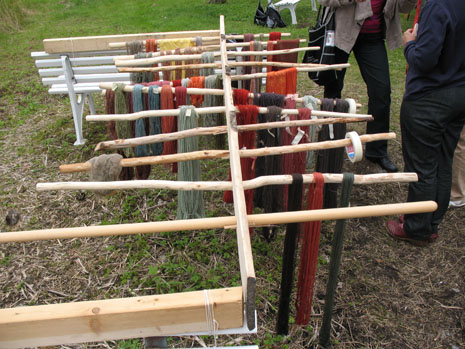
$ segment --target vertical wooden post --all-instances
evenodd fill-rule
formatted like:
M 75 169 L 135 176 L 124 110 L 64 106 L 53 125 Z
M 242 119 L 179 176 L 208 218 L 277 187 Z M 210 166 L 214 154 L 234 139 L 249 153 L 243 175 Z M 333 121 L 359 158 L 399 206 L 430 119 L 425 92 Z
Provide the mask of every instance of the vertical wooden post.
M 249 229 L 242 178 L 240 162 L 239 149 L 238 134 L 235 109 L 233 104 L 233 100 L 231 82 L 231 71 L 227 64 L 226 37 L 224 23 L 224 15 L 220 16 L 220 41 L 221 61 L 223 81 L 225 111 L 227 123 L 228 135 L 228 143 L 230 155 L 230 164 L 235 216 L 237 220 L 237 225 L 236 229 L 242 286 L 243 287 L 247 326 L 249 330 L 255 328 L 255 293 L 256 283 L 250 239 Z

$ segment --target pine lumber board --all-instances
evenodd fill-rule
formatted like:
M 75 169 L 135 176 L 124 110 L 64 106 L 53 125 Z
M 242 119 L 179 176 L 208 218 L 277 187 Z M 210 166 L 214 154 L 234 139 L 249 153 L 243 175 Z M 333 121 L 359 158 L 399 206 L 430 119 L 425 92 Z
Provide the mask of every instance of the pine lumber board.
M 125 298 L 44 305 L 19 307 L 0 310 L 0 348 L 18 348 L 101 341 L 107 340 L 137 338 L 153 336 L 164 336 L 185 333 L 208 332 L 205 307 L 206 301 L 204 290 L 191 292 Z M 243 303 L 241 287 L 208 290 L 208 297 L 213 304 L 214 318 L 218 323 L 219 329 L 238 328 L 243 327 Z
M 97 36 L 75 37 L 61 38 L 43 39 L 44 52 L 51 53 L 75 52 L 92 51 L 102 51 L 109 50 L 109 43 L 115 42 L 154 39 L 170 39 L 183 38 L 195 36 L 210 37 L 218 37 L 220 31 L 216 30 L 200 30 L 196 31 L 186 31 L 166 32 L 144 33 L 133 34 L 111 35 Z

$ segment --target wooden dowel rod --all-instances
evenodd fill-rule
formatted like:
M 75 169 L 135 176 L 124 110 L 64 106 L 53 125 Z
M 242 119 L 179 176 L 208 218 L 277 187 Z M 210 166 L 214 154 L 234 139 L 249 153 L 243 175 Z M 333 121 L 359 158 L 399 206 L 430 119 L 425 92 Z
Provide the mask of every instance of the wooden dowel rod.
M 202 54 L 198 54 L 182 55 L 176 54 L 174 55 L 167 55 L 149 58 L 138 59 L 130 60 L 116 60 L 114 64 L 118 67 L 124 67 L 146 65 L 175 61 L 182 61 L 200 59 L 202 58 Z M 226 56 L 257 56 L 276 55 L 280 55 L 299 52 L 306 51 L 319 50 L 319 47 L 315 46 L 316 47 L 304 47 L 300 48 L 279 50 L 267 51 L 228 51 Z M 221 56 L 221 52 L 215 51 L 213 56 Z
M 86 121 L 110 121 L 133 120 L 137 120 L 142 118 L 151 117 L 178 116 L 181 110 L 177 109 L 167 109 L 165 110 L 149 110 L 127 114 L 112 114 L 90 115 L 86 115 Z M 320 117 L 354 118 L 360 118 L 371 119 L 373 116 L 366 114 L 358 114 L 324 111 L 312 110 L 312 115 Z M 225 106 L 220 106 L 216 107 L 195 108 L 198 115 L 206 114 L 225 113 Z M 298 109 L 282 109 L 281 115 L 298 114 Z M 268 113 L 268 108 L 264 107 L 259 107 L 259 114 L 264 114 Z M 239 112 L 239 109 L 235 108 L 235 112 Z
M 347 63 L 343 64 L 338 64 L 328 65 L 316 67 L 309 67 L 307 68 L 297 67 L 297 72 L 313 72 L 320 71 L 335 70 L 339 70 L 350 67 L 350 63 Z M 232 75 L 231 78 L 232 81 L 243 80 L 247 80 L 259 78 L 265 78 L 267 77 L 267 73 L 254 73 L 256 74 L 238 75 Z
M 224 91 L 221 89 L 196 88 L 186 88 L 186 93 L 188 94 L 203 95 L 224 95 Z M 114 83 L 100 83 L 99 88 L 107 90 L 112 90 L 114 85 Z M 132 85 L 126 84 L 123 89 L 124 92 L 132 92 L 134 88 L 134 85 Z M 149 87 L 143 87 L 142 89 L 142 93 L 148 93 L 149 89 Z M 160 93 L 161 91 L 161 86 L 159 89 L 154 91 L 154 93 Z M 175 93 L 175 88 L 173 87 L 171 92 Z
M 213 68 L 217 69 L 221 68 L 221 63 L 204 63 L 194 64 L 174 65 L 166 66 L 144 67 L 118 67 L 118 72 L 153 72 L 166 71 L 179 70 L 194 69 Z M 245 61 L 243 62 L 231 62 L 227 64 L 231 67 L 239 67 L 250 66 L 265 67 L 269 66 L 285 68 L 293 68 L 291 67 L 305 68 L 320 67 L 323 65 L 317 64 L 299 63 L 271 62 Z
M 120 139 L 100 142 L 96 145 L 95 150 L 96 151 L 107 149 L 117 149 L 135 146 L 139 145 L 156 143 L 176 140 L 194 136 L 211 135 L 215 135 L 227 133 L 227 126 L 215 126 L 213 127 L 200 127 L 187 130 L 148 136 L 126 139 Z M 299 120 L 252 124 L 246 125 L 238 125 L 237 128 L 239 132 L 258 130 L 273 128 L 296 127 L 303 126 L 329 124 L 340 123 L 364 122 L 373 120 L 373 118 L 369 119 L 365 118 L 326 118 L 322 119 Z
M 212 51 L 217 50 L 221 47 L 219 44 L 209 45 L 191 47 L 199 50 L 199 52 Z M 227 43 L 226 46 L 228 48 L 249 47 L 251 42 L 237 42 L 235 43 Z M 120 60 L 129 60 L 136 59 L 135 55 L 120 55 L 122 56 L 115 57 L 113 61 Z M 162 55 L 162 52 L 164 56 L 165 51 L 160 51 L 156 52 L 152 52 L 152 57 L 157 57 Z M 266 45 L 270 42 L 275 44 L 279 41 L 264 41 L 259 43 L 263 44 L 261 45 Z M 308 41 L 305 39 L 300 39 L 299 42 L 301 43 L 305 43 Z M 180 49 L 180 53 L 184 55 L 185 49 Z M 125 48 L 125 45 L 121 45 L 119 48 Z M 124 44 L 123 42 L 119 44 Z
M 127 42 L 111 42 L 113 43 L 109 43 L 109 47 L 113 49 L 120 48 L 125 48 Z M 245 35 L 226 35 L 226 39 L 243 39 Z M 219 38 L 217 37 L 211 37 L 203 38 L 202 36 L 202 41 L 204 41 L 204 39 L 210 40 L 214 38 L 214 39 L 219 40 Z M 288 37 L 292 34 L 288 33 L 281 33 L 281 37 Z M 255 33 L 254 38 L 260 38 L 260 34 L 256 34 Z M 269 34 L 262 34 L 264 38 L 269 37 Z M 164 39 L 157 39 L 157 42 L 159 42 L 163 40 Z M 195 40 L 196 40 L 196 38 L 190 38 L 188 39 Z M 303 38 L 302 42 L 307 42 Z M 227 44 L 228 48 L 230 44 Z M 248 41 L 246 44 L 249 45 Z M 242 43 L 237 43 L 240 44 L 244 44 Z M 145 45 L 145 41 L 144 39 L 144 43 Z
M 237 217 L 231 216 L 185 220 L 151 222 L 113 225 L 106 225 L 79 227 L 9 232 L 0 232 L 0 243 L 35 241 L 44 240 L 100 237 L 125 235 L 194 230 L 220 229 L 227 227 L 235 226 Z M 438 208 L 435 201 L 421 201 L 419 202 L 401 203 L 326 209 L 248 215 L 249 225 L 258 226 L 266 226 L 274 224 L 300 223 L 301 222 L 331 220 L 361 218 L 377 216 L 383 216 L 432 212 Z
M 199 160 L 223 158 L 229 158 L 229 150 L 202 150 L 193 152 L 157 156 L 153 156 L 133 158 L 125 158 L 120 161 L 121 167 L 132 167 L 144 165 L 164 164 L 168 163 L 195 160 Z M 239 150 L 239 156 L 244 158 L 292 153 L 306 151 L 311 151 L 325 149 L 331 149 L 345 147 L 351 144 L 351 140 L 348 138 L 344 139 L 312 143 L 307 143 L 294 145 L 253 149 L 245 149 Z M 59 167 L 61 173 L 85 172 L 91 170 L 91 165 L 88 161 L 84 163 L 66 164 Z M 369 134 L 360 136 L 360 141 L 364 143 L 376 141 L 393 139 L 396 137 L 395 133 L 381 133 L 379 134 Z
M 139 189 L 157 189 L 180 190 L 224 191 L 232 189 L 232 183 L 228 181 L 204 181 L 192 182 L 180 181 L 158 180 L 132 180 L 130 181 L 96 182 L 69 182 L 39 183 L 35 186 L 37 191 L 65 190 L 116 190 Z M 367 175 L 355 175 L 355 179 L 354 184 L 361 185 L 381 183 L 406 182 L 416 182 L 418 178 L 416 173 L 379 173 Z M 276 175 L 272 176 L 263 176 L 242 182 L 244 190 L 254 189 L 268 185 L 285 185 L 292 184 L 292 175 Z M 323 174 L 325 183 L 341 183 L 343 174 Z M 303 174 L 303 182 L 307 184 L 315 182 L 313 174 Z

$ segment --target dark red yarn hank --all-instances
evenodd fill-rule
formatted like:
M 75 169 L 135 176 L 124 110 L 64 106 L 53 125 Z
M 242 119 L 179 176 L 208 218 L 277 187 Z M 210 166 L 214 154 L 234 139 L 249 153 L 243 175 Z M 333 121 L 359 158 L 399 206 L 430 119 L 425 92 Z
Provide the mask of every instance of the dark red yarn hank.
M 160 105 L 161 109 L 174 109 L 174 98 L 171 86 L 167 85 L 163 85 L 161 89 L 160 96 Z M 163 116 L 162 119 L 162 133 L 171 133 L 177 131 L 177 116 Z M 166 143 L 165 141 L 162 155 L 166 155 L 173 154 L 177 153 L 177 141 L 170 141 Z M 175 174 L 177 171 L 177 163 L 172 163 L 172 170 Z M 166 165 L 170 167 L 170 164 Z
M 273 43 L 273 41 L 277 41 L 281 39 L 281 32 L 270 32 L 269 35 L 269 40 L 267 44 L 267 51 L 269 52 L 276 49 L 275 48 L 276 44 Z M 275 56 L 271 55 L 268 55 L 267 57 L 267 61 L 270 62 L 272 62 L 273 61 Z M 273 67 L 271 66 L 267 66 L 267 72 L 273 71 Z
M 316 275 L 316 271 L 318 259 L 319 239 L 320 235 L 321 221 L 313 221 L 305 224 L 304 229 L 304 234 L 302 240 L 302 246 L 300 256 L 300 263 L 297 290 L 296 305 L 297 314 L 296 315 L 296 323 L 299 325 L 307 325 L 310 317 Z M 323 206 L 323 198 L 324 178 L 322 173 L 314 172 L 314 183 L 311 184 L 308 191 L 307 206 L 307 210 L 321 209 Z
M 255 124 L 257 123 L 258 107 L 251 105 L 238 105 L 239 113 L 236 114 L 236 120 L 238 125 Z M 255 147 L 255 141 L 256 131 L 248 131 L 246 132 L 240 132 L 238 136 L 239 148 L 254 149 Z M 254 178 L 253 164 L 254 158 L 240 158 L 241 166 L 242 180 L 248 180 Z M 244 193 L 245 197 L 247 214 L 251 214 L 253 210 L 253 190 L 245 190 Z M 223 201 L 229 203 L 233 203 L 233 198 L 232 191 L 224 191 Z M 229 180 L 231 180 L 231 172 L 229 175 Z M 252 233 L 252 228 L 250 228 L 250 233 Z
M 238 105 L 245 105 L 249 104 L 249 91 L 245 89 L 234 89 L 233 92 L 233 104 L 237 106 Z
M 297 173 L 304 174 L 306 171 L 306 152 L 299 152 L 295 153 L 283 154 L 281 158 L 282 168 L 282 174 L 290 174 Z M 298 132 L 299 127 L 305 134 L 298 144 L 301 144 L 310 142 L 310 138 L 308 137 L 309 131 L 309 126 L 298 127 L 290 127 L 281 130 L 281 145 L 291 145 Z M 297 115 L 288 115 L 290 121 L 295 120 L 309 120 L 311 117 L 311 110 L 308 108 L 298 108 L 299 114 Z M 286 211 L 288 206 L 288 191 L 285 186 L 283 193 L 283 211 Z M 288 102 L 293 99 L 288 99 L 286 102 L 286 109 L 295 109 L 295 100 L 291 103 Z

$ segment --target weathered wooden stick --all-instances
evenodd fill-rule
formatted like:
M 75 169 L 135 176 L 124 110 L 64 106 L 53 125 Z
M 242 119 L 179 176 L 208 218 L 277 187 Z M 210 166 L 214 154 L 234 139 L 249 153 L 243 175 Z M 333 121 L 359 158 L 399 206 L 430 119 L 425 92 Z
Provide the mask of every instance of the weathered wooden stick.
M 90 342 L 152 336 L 165 336 L 183 333 L 195 333 L 211 331 L 206 320 L 206 307 L 210 306 L 214 312 L 214 319 L 217 323 L 219 329 L 239 328 L 243 326 L 243 294 L 242 287 L 227 288 L 159 295 L 154 295 L 125 298 L 18 307 L 4 309 L 0 309 L 0 348 L 20 348 Z
M 350 63 L 347 63 L 343 64 L 338 64 L 328 65 L 317 67 L 309 67 L 307 68 L 297 67 L 297 72 L 313 72 L 320 71 L 335 70 L 339 70 L 350 67 Z M 231 76 L 232 81 L 242 80 L 246 80 L 258 78 L 265 78 L 267 77 L 267 73 L 254 73 L 256 74 L 236 75 Z
M 186 88 L 186 93 L 188 94 L 203 95 L 224 95 L 224 90 L 222 89 L 218 89 L 198 88 Z M 107 90 L 112 90 L 114 86 L 114 83 L 100 83 L 99 88 Z M 123 91 L 126 92 L 132 92 L 134 87 L 134 85 L 130 85 L 128 84 L 124 86 Z M 149 89 L 149 87 L 143 87 L 142 89 L 142 93 L 148 93 Z M 175 93 L 175 88 L 173 87 L 171 92 Z M 159 90 L 161 91 L 161 87 Z
M 0 243 L 19 242 L 60 239 L 85 238 L 125 235 L 194 230 L 219 229 L 226 227 L 234 227 L 236 223 L 236 217 L 232 216 L 196 219 L 152 222 L 112 225 L 105 225 L 65 228 L 9 232 L 0 232 Z M 421 202 L 400 203 L 327 209 L 298 211 L 262 214 L 248 215 L 248 220 L 251 226 L 267 226 L 275 224 L 296 223 L 312 221 L 345 219 L 420 213 L 427 212 L 434 212 L 437 208 L 437 203 L 433 201 L 419 201 Z
M 109 43 L 109 47 L 113 49 L 121 48 L 125 48 L 126 46 L 126 42 L 111 42 L 113 43 Z M 227 47 L 238 47 L 247 46 L 249 45 L 248 41 L 247 43 L 229 43 L 228 42 Z M 244 35 L 227 35 L 226 38 L 229 39 L 243 39 Z M 291 35 L 290 33 L 282 33 L 281 36 L 283 37 L 287 37 Z M 269 34 L 263 34 L 263 37 L 269 37 Z M 306 40 L 302 38 L 301 42 L 306 42 Z M 259 38 L 259 34 L 255 35 L 253 36 Z M 215 45 L 217 49 L 218 47 L 219 49 L 219 45 Z M 206 38 L 210 40 L 210 37 Z M 233 45 L 237 45 L 238 46 L 233 46 Z M 197 38 L 193 38 L 191 39 L 195 39 Z M 144 43 L 145 45 L 145 41 L 144 39 Z M 265 44 L 268 42 L 264 42 Z
M 179 181 L 157 180 L 132 180 L 130 181 L 96 182 L 69 182 L 39 183 L 35 186 L 37 191 L 65 190 L 115 190 L 138 189 L 157 189 L 180 190 L 224 191 L 232 189 L 232 183 L 228 181 L 207 181 L 193 182 Z M 414 182 L 418 180 L 417 173 L 379 173 L 368 175 L 355 175 L 355 180 L 354 184 L 364 185 L 369 184 L 399 182 Z M 292 183 L 292 175 L 275 175 L 271 176 L 263 176 L 242 182 L 244 190 L 248 190 L 269 185 L 286 185 Z M 343 174 L 323 174 L 325 183 L 341 183 Z M 303 174 L 304 183 L 313 183 L 314 179 L 313 174 Z
M 161 164 L 194 160 L 201 160 L 219 158 L 228 158 L 230 154 L 228 150 L 202 150 L 193 152 L 157 156 L 153 156 L 133 158 L 125 158 L 120 161 L 121 167 L 132 167 L 144 165 L 148 165 Z M 334 140 L 315 143 L 307 143 L 295 145 L 283 146 L 266 148 L 248 149 L 239 150 L 239 157 L 253 157 L 274 155 L 307 151 L 345 147 L 351 144 L 351 140 L 347 137 L 346 139 Z M 61 173 L 65 173 L 82 172 L 91 170 L 91 165 L 88 161 L 84 163 L 66 164 L 59 167 Z M 396 137 L 395 133 L 382 133 L 380 134 L 369 134 L 360 136 L 360 141 L 363 143 L 376 141 L 393 139 Z
M 192 47 L 197 49 L 201 52 L 218 50 L 220 47 L 219 43 L 214 45 L 210 45 L 198 46 Z M 235 43 L 227 43 L 226 46 L 228 48 L 249 47 L 251 42 L 237 42 Z M 136 59 L 135 55 L 120 55 L 122 56 L 115 57 L 113 61 L 120 60 L 129 60 Z M 263 42 L 259 42 L 263 45 L 267 45 L 270 42 L 276 45 L 277 41 L 265 41 Z M 152 52 L 152 57 L 156 57 L 161 56 L 161 52 L 160 51 L 156 52 Z M 117 48 L 126 48 L 125 43 L 118 43 L 122 45 Z M 308 41 L 305 39 L 299 39 L 300 43 L 305 43 Z M 185 49 L 180 49 L 180 53 L 184 55 Z
M 165 66 L 145 67 L 118 67 L 118 72 L 156 72 L 163 71 L 180 70 L 191 69 L 214 68 L 221 68 L 221 63 L 219 62 L 217 63 L 200 63 L 196 64 L 176 65 Z M 272 62 L 246 61 L 241 62 L 231 62 L 227 65 L 231 67 L 252 66 L 264 67 L 269 66 L 287 68 L 297 67 L 304 68 L 321 67 L 322 65 L 318 64 L 296 63 L 276 62 Z
M 96 145 L 95 150 L 96 151 L 107 149 L 117 149 L 136 146 L 139 145 L 156 143 L 176 140 L 194 136 L 211 135 L 215 135 L 227 133 L 227 126 L 215 126 L 213 127 L 201 127 L 187 130 L 148 136 L 126 139 L 120 139 L 100 142 Z M 342 123 L 363 122 L 370 121 L 373 119 L 361 118 L 324 118 L 322 119 L 299 120 L 252 124 L 246 125 L 237 125 L 237 131 L 242 132 L 274 128 L 294 127 L 327 124 Z
M 237 124 L 236 119 L 236 111 L 233 102 L 233 95 L 229 70 L 227 66 L 228 55 L 227 55 L 224 16 L 220 15 L 220 46 L 223 82 L 225 113 L 228 132 L 228 143 L 230 155 L 230 162 L 231 176 L 234 211 L 236 223 L 236 233 L 238 248 L 239 262 L 245 309 L 245 316 L 248 329 L 251 330 L 255 327 L 255 310 L 256 288 L 256 281 L 250 237 L 246 206 L 245 197 L 242 181 L 242 173 L 240 159 L 238 132 L 234 126 Z
M 110 121 L 133 120 L 150 117 L 178 116 L 181 110 L 177 109 L 167 109 L 165 110 L 149 110 L 127 114 L 111 114 L 89 115 L 86 116 L 86 121 Z M 371 119 L 373 116 L 366 114 L 361 114 L 345 113 L 325 111 L 312 110 L 312 115 L 320 117 L 354 118 L 360 118 Z M 198 115 L 207 114 L 224 113 L 226 108 L 222 106 L 215 107 L 195 108 Z M 297 114 L 299 113 L 298 109 L 282 109 L 281 113 L 282 115 L 291 114 Z M 259 108 L 259 113 L 264 114 L 268 113 L 268 108 L 261 107 Z M 239 112 L 239 109 L 235 108 L 235 112 Z
M 116 67 L 123 67 L 135 66 L 148 65 L 166 62 L 176 61 L 197 60 L 202 58 L 202 54 L 192 54 L 188 55 L 168 55 L 149 58 L 138 59 L 130 60 L 114 60 Z M 298 52 L 306 51 L 319 50 L 318 46 L 313 47 L 305 47 L 292 49 L 288 49 L 269 51 L 228 51 L 226 56 L 256 56 L 277 55 L 281 55 Z M 214 56 L 221 56 L 221 52 L 217 51 L 218 52 L 214 52 Z

